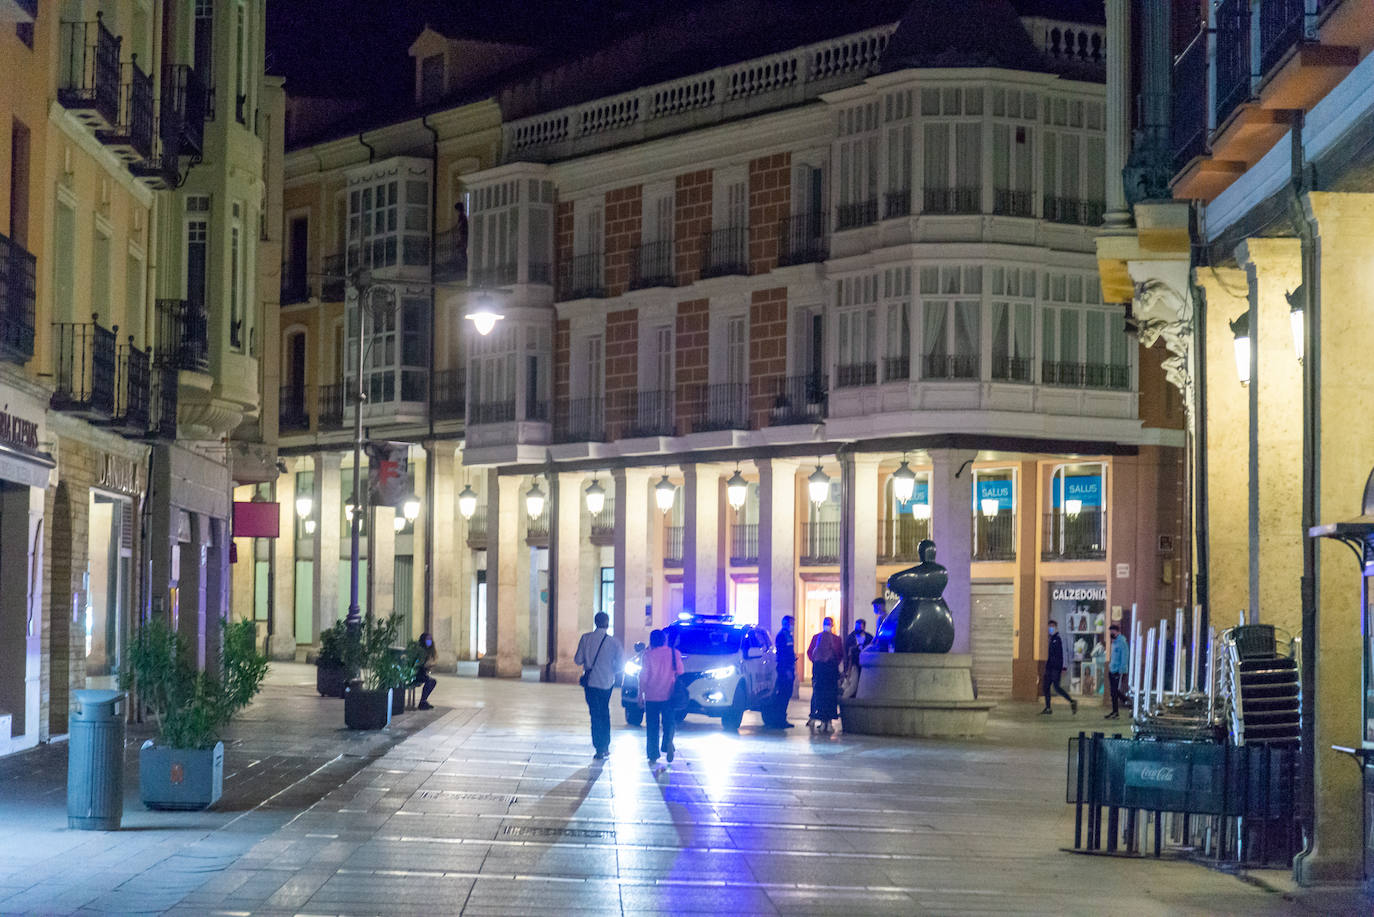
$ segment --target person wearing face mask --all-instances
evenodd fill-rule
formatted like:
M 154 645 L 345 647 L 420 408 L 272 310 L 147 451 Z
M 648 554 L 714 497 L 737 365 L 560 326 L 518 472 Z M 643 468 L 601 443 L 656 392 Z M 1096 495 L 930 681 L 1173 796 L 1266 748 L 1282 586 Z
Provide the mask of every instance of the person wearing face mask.
M 1062 640 L 1057 631 L 1057 622 L 1051 618 L 1048 625 L 1049 635 L 1048 654 L 1044 669 L 1042 688 L 1045 701 L 1044 709 L 1040 711 L 1041 715 L 1051 714 L 1051 691 L 1053 690 L 1070 703 L 1072 712 L 1076 714 L 1078 705 L 1059 684 L 1064 667 L 1064 649 Z

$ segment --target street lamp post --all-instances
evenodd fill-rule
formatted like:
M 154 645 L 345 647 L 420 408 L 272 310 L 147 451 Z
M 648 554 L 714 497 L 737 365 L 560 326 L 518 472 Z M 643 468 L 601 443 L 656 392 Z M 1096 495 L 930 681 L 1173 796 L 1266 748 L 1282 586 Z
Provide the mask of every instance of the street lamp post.
M 357 296 L 358 314 L 357 362 L 356 366 L 357 380 L 354 425 L 352 482 L 354 511 L 351 518 L 350 535 L 350 601 L 345 623 L 350 634 L 357 634 L 361 627 L 361 614 L 359 598 L 360 537 L 362 523 L 360 466 L 364 442 L 362 412 L 365 397 L 364 364 L 366 349 L 366 314 L 370 309 L 372 296 L 379 289 L 390 289 L 369 282 L 365 284 L 357 274 L 352 279 Z

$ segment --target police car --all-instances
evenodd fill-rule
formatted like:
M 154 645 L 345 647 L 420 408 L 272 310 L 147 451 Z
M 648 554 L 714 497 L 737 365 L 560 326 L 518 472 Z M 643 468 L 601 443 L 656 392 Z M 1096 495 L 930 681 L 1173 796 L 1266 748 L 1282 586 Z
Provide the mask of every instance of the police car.
M 734 624 L 730 617 L 682 613 L 677 622 L 665 628 L 668 645 L 677 648 L 682 657 L 685 673 L 682 677 L 687 684 L 688 706 L 676 712 L 679 720 L 691 713 L 720 718 L 725 729 L 738 729 L 746 710 L 763 710 L 773 694 L 776 672 L 775 652 L 767 632 L 751 625 Z M 625 665 L 621 696 L 627 724 L 637 726 L 643 721 L 644 707 L 638 681 L 644 644 L 636 644 L 637 654 Z

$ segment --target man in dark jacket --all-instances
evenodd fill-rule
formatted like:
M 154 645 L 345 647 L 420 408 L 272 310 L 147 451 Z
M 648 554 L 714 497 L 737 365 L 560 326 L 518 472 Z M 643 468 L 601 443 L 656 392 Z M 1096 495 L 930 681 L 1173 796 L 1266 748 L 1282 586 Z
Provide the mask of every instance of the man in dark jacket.
M 1042 715 L 1051 714 L 1051 691 L 1053 690 L 1070 703 L 1072 712 L 1076 714 L 1078 705 L 1059 684 L 1065 665 L 1063 641 L 1057 632 L 1057 622 L 1052 619 L 1048 622 L 1049 635 L 1048 656 L 1045 664 L 1042 687 L 1045 703 Z
M 765 727 L 779 729 L 790 728 L 796 725 L 787 721 L 787 708 L 792 696 L 795 681 L 796 659 L 793 630 L 793 617 L 784 616 L 775 640 L 776 664 L 776 675 L 774 696 L 765 714 Z

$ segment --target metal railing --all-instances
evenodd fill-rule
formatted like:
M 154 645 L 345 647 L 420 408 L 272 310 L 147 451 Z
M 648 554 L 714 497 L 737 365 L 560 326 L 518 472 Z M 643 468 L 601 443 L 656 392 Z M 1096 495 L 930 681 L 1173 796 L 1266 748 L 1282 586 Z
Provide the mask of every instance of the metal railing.
M 981 212 L 982 207 L 981 202 L 982 190 L 980 185 L 948 188 L 925 188 L 923 198 L 923 211 L 927 213 L 944 214 L 969 214 Z
M 116 328 L 108 329 L 98 324 L 98 315 L 92 315 L 92 323 L 54 323 L 55 389 L 50 403 L 54 410 L 83 413 L 106 419 L 114 415 L 116 384 Z
M 1208 117 L 1207 104 L 1208 82 L 1207 65 L 1208 31 L 1204 29 L 1198 33 L 1174 62 L 1172 80 L 1171 142 L 1172 169 L 1175 174 L 1180 171 L 1192 160 L 1206 153 Z
M 120 41 L 104 26 L 102 13 L 97 12 L 95 21 L 62 21 L 59 27 L 60 56 L 59 65 L 58 100 L 64 107 L 85 114 L 102 128 L 114 128 L 119 119 L 120 77 Z
M 613 494 L 607 494 L 601 513 L 591 516 L 589 527 L 589 538 L 592 544 L 604 546 L 613 544 L 616 532 L 615 521 L 615 502 Z
M 665 566 L 679 567 L 683 566 L 684 542 L 684 527 L 680 525 L 664 525 L 664 534 L 663 561 Z
M 206 92 L 203 80 L 195 68 L 189 65 L 179 64 L 165 67 L 162 87 L 164 140 L 168 131 L 177 130 L 181 140 L 198 154 L 204 151 L 203 134 L 205 118 Z M 167 122 L 169 111 L 173 120 Z
M 757 524 L 732 524 L 730 532 L 730 564 L 735 565 L 756 565 L 759 560 L 759 533 Z
M 877 220 L 878 202 L 875 198 L 863 201 L 838 205 L 836 211 L 836 231 L 842 231 L 847 229 L 874 224 Z
M 1002 511 L 993 516 L 987 516 L 980 513 L 973 513 L 973 523 L 975 534 L 972 559 L 979 561 L 1005 561 L 1014 560 L 1016 556 L 1016 514 L 1012 511 Z
M 481 288 L 488 288 L 512 284 L 516 282 L 518 275 L 518 262 L 508 262 L 499 264 L 482 266 L 469 266 L 471 286 Z M 540 281 L 536 281 L 531 275 L 531 282 L 547 282 L 547 275 Z
M 611 440 L 675 435 L 675 393 L 672 389 L 651 391 L 618 391 L 607 397 L 606 426 L 607 438 Z
M 877 365 L 872 362 L 854 364 L 842 364 L 836 366 L 835 379 L 836 388 L 867 386 L 875 384 L 877 375 Z
M 466 527 L 467 532 L 466 536 L 469 547 L 479 549 L 486 547 L 488 536 L 488 528 L 487 507 L 479 503 L 472 516 L 467 522 Z
M 1303 36 L 1306 11 L 1306 0 L 1262 0 L 1259 7 L 1260 73 L 1268 73 Z
M 748 386 L 743 383 L 717 383 L 687 386 L 682 389 L 682 410 L 680 434 L 749 429 Z
M 912 198 L 910 189 L 903 189 L 884 193 L 884 219 L 890 219 L 904 217 L 910 215 Z
M 805 566 L 813 566 L 837 564 L 840 558 L 840 522 L 835 522 L 802 523 L 799 564 Z
M 286 305 L 307 302 L 311 295 L 311 286 L 309 282 L 306 263 L 287 262 L 282 265 L 281 274 L 280 305 Z
M 826 418 L 828 403 L 827 378 L 821 372 L 777 379 L 777 389 L 768 422 L 772 426 L 819 423 Z
M 995 356 L 992 362 L 992 379 L 999 381 L 1030 382 L 1032 371 L 1032 359 L 1023 357 Z
M 796 215 L 782 221 L 779 226 L 779 243 L 778 266 L 784 266 L 822 262 L 828 258 L 828 214 L 824 211 L 815 211 Z
M 604 254 L 598 251 L 574 256 L 563 265 L 559 285 L 559 300 L 565 300 L 587 298 L 603 298 L 607 295 L 604 276 Z
M 1033 217 L 1032 193 L 1028 191 L 1018 191 L 998 188 L 994 190 L 993 214 L 1025 217 Z
M 1251 0 L 1222 0 L 1215 12 L 1215 125 L 1221 125 L 1240 104 L 1250 98 L 1252 89 L 1251 36 Z
M 468 231 L 465 221 L 443 232 L 436 234 L 434 238 L 434 251 L 432 269 L 432 276 L 435 281 L 446 282 L 466 280 L 468 270 L 467 255 Z
M 473 424 L 507 423 L 515 421 L 515 403 L 513 399 L 499 401 L 474 403 L 471 407 L 468 423 Z
M 888 382 L 909 380 L 911 376 L 911 361 L 909 355 L 891 356 L 885 357 L 883 361 L 883 381 Z
M 600 442 L 606 438 L 605 407 L 603 398 L 598 396 L 570 400 L 555 415 L 553 423 L 552 438 L 555 443 Z
M 152 78 L 138 66 L 136 53 L 129 62 L 123 65 L 125 76 L 121 86 L 117 123 L 109 131 L 97 131 L 97 138 L 103 143 L 113 148 L 127 161 L 137 161 L 151 157 L 153 149 L 154 121 L 154 95 Z
M 36 258 L 18 243 L 0 233 L 0 358 L 22 364 L 33 356 L 35 331 L 36 274 Z
M 970 354 L 959 355 L 937 354 L 925 354 L 922 358 L 922 379 L 947 379 L 951 380 L 979 378 L 980 368 L 980 359 L 978 355 Z
M 309 429 L 310 421 L 308 406 L 309 385 L 290 385 L 281 387 L 279 394 L 279 431 L 303 431 Z
M 147 352 L 134 346 L 131 335 L 127 344 L 118 346 L 115 373 L 115 400 L 113 412 L 113 424 L 127 433 L 140 437 L 148 431 L 150 418 L 150 399 L 151 393 L 149 359 Z
M 156 362 L 158 366 L 169 366 L 188 371 L 205 372 L 209 370 L 208 314 L 204 304 L 183 300 L 171 300 L 161 299 L 156 301 L 157 333 Z
M 341 302 L 345 299 L 346 287 L 346 263 L 344 254 L 332 254 L 322 257 L 321 262 L 320 297 L 322 302 Z
M 1101 388 L 1119 390 L 1129 389 L 1129 367 L 1121 365 L 1042 361 L 1041 368 L 1041 384 L 1074 387 Z
M 438 370 L 433 373 L 433 390 L 432 413 L 435 420 L 462 419 L 466 411 L 466 372 L 464 368 Z
M 1103 202 L 1046 195 L 1043 199 L 1043 209 L 1044 219 L 1057 223 L 1087 226 L 1098 226 L 1102 223 L 1105 207 Z
M 345 395 L 345 384 L 341 382 L 317 386 L 317 408 L 319 429 L 342 429 L 344 424 L 345 407 L 353 404 L 356 400 L 353 394 Z
M 879 563 L 919 562 L 917 549 L 921 541 L 930 538 L 931 525 L 929 519 L 919 519 L 908 513 L 880 520 L 877 556 Z
M 705 278 L 730 275 L 745 275 L 749 274 L 747 227 L 731 227 L 712 231 L 705 234 L 702 241 L 702 261 L 701 276 Z
M 658 241 L 647 243 L 642 243 L 631 250 L 629 289 L 642 289 L 654 287 L 675 287 L 676 280 L 674 262 L 674 245 L 672 241 Z
M 544 511 L 538 516 L 533 518 L 526 516 L 526 543 L 532 546 L 547 546 L 550 535 L 550 512 L 546 502 Z
M 1085 508 L 1072 515 L 1065 511 L 1056 511 L 1044 515 L 1042 550 L 1042 560 L 1088 560 L 1105 558 L 1106 513 L 1098 509 Z

